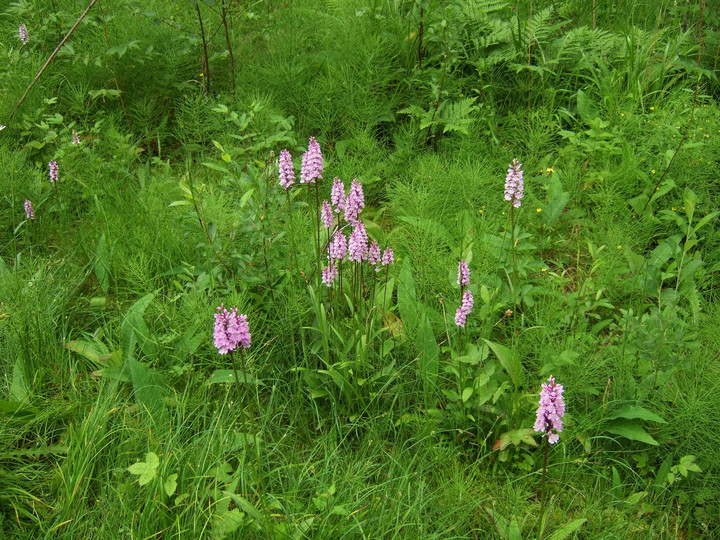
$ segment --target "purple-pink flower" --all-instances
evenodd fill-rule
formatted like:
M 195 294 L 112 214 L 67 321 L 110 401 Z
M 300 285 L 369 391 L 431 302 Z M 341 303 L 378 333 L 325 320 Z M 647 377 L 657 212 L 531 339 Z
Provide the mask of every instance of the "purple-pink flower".
M 457 284 L 463 286 L 468 286 L 470 283 L 470 273 L 468 265 L 465 260 L 461 259 L 458 268 L 458 279 Z
M 359 262 L 367 258 L 368 246 L 367 247 L 368 237 L 365 228 L 362 222 L 358 221 L 350 235 L 348 246 L 348 260 L 352 261 Z
M 57 161 L 54 160 L 48 163 L 49 169 L 49 175 L 51 183 L 56 183 L 58 180 L 58 166 Z
M 329 265 L 323 268 L 322 273 L 322 283 L 330 288 L 338 276 L 338 270 L 336 265 L 331 261 Z
M 75 145 L 79 145 L 81 142 L 76 131 L 76 130 L 73 129 L 72 132 L 72 144 Z
M 27 220 L 34 220 L 35 218 L 34 210 L 31 201 L 26 199 L 24 203 L 24 207 L 26 215 Z
M 474 303 L 474 298 L 472 294 L 469 289 L 466 289 L 463 294 L 462 301 L 461 305 L 457 308 L 455 319 L 455 324 L 460 327 L 464 327 L 466 323 L 467 316 L 471 313 Z
M 358 220 L 359 214 L 365 206 L 362 186 L 358 180 L 354 179 L 352 183 L 345 203 L 344 216 L 345 220 L 351 224 L 355 225 Z
M 381 261 L 382 255 L 377 241 L 373 240 L 369 248 L 368 253 L 368 264 L 376 266 L 375 270 L 378 271 L 380 270 L 379 265 Z
M 236 306 L 230 313 L 223 305 L 217 308 L 218 312 L 215 314 L 214 343 L 220 354 L 226 354 L 235 350 L 239 345 L 243 348 L 249 348 L 251 343 L 251 336 L 247 320 L 247 316 L 243 314 L 239 315 Z
M 287 190 L 295 183 L 295 174 L 291 155 L 287 149 L 283 149 L 280 153 L 278 169 L 279 167 L 279 183 L 282 188 Z
M 504 199 L 511 202 L 514 207 L 520 207 L 524 192 L 524 188 L 522 164 L 515 158 L 511 164 L 510 164 L 506 178 Z
M 556 384 L 553 376 L 548 377 L 548 384 L 543 383 L 542 387 L 534 430 L 538 432 L 543 432 L 544 436 L 548 436 L 548 441 L 551 445 L 559 441 L 559 434 L 563 429 L 563 422 L 561 419 L 565 414 L 565 403 L 562 395 L 564 390 L 563 386 Z
M 384 266 L 394 264 L 394 255 L 393 251 L 391 247 L 387 247 L 382 257 L 382 265 Z
M 342 232 L 338 230 L 334 235 L 332 240 L 329 245 L 328 250 L 328 255 L 331 260 L 341 260 L 345 258 L 347 253 L 347 240 L 345 236 Z
M 336 213 L 340 213 L 341 211 L 345 209 L 345 191 L 343 182 L 339 178 L 335 177 L 333 183 L 331 194 L 331 203 L 334 207 Z
M 29 40 L 28 30 L 25 24 L 21 22 L 19 25 L 18 29 L 19 37 L 21 40 L 23 44 L 27 44 Z
M 334 215 L 331 206 L 325 199 L 322 204 L 321 215 L 321 219 L 325 227 L 329 229 L 333 227 L 334 221 Z
M 323 158 L 319 144 L 314 137 L 310 137 L 308 149 L 302 156 L 301 177 L 300 183 L 315 183 L 316 179 L 321 179 L 324 166 Z

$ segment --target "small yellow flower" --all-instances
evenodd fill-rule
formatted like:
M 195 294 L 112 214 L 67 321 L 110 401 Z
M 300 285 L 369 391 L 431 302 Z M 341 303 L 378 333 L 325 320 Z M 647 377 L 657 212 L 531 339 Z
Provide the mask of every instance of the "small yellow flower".
M 542 272 L 546 272 L 549 270 L 546 268 L 542 268 Z
M 654 105 L 653 107 L 652 105 L 650 108 L 651 111 L 654 111 L 655 109 Z
M 651 173 L 654 174 L 656 173 L 656 170 L 652 169 L 654 170 L 651 170 Z
M 618 246 L 617 244 L 617 249 L 621 249 L 622 247 L 623 246 L 619 244 Z
M 484 212 L 485 211 L 481 209 L 477 212 L 479 212 L 479 214 L 483 214 Z
M 546 171 L 549 174 L 555 172 L 554 169 L 550 168 L 547 168 Z
M 707 138 L 708 138 L 711 136 L 708 134 L 703 135 Z
M 625 113 L 620 113 L 621 117 L 624 117 L 625 115 Z
M 538 213 L 542 212 L 542 209 L 541 208 L 537 208 L 536 210 Z
M 681 128 L 681 126 L 676 126 L 676 129 L 680 130 Z
M 676 209 L 676 207 L 671 207 L 671 208 L 674 212 Z
M 201 72 L 199 75 L 201 77 L 205 76 L 203 75 L 205 74 Z

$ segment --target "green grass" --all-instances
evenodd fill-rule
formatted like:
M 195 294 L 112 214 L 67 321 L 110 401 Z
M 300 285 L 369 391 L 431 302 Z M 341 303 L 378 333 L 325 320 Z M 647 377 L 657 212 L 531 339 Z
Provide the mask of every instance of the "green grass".
M 10 119 L 15 104 L 86 5 L 79 1 L 26 0 L 3 8 L 0 89 L 0 318 L 0 535 L 4 538 L 599 538 L 714 538 L 720 529 L 718 389 L 720 232 L 718 225 L 720 126 L 717 74 L 720 22 L 715 7 L 702 7 L 702 55 L 698 58 L 701 4 L 576 0 L 548 2 L 460 1 L 443 7 L 406 1 L 344 2 L 309 0 L 229 5 L 229 32 L 235 60 L 235 93 L 219 4 L 199 2 L 208 43 L 209 71 L 205 68 L 197 14 L 192 4 L 157 2 L 95 6 Z M 315 248 L 315 192 L 296 185 L 286 194 L 276 183 L 279 150 L 291 150 L 299 181 L 301 156 L 311 135 L 319 138 L 325 159 L 319 199 L 329 199 L 333 177 L 362 182 L 366 202 L 361 218 L 371 238 L 394 249 L 395 265 L 358 274 L 344 261 L 343 290 L 319 285 Z M 252 381 L 233 386 L 230 358 L 213 348 L 213 313 L 221 303 L 248 315 L 253 347 L 243 352 Z M 566 388 L 565 428 L 544 465 L 545 441 L 532 430 L 541 383 L 551 374 Z M 460 258 L 469 261 L 475 306 L 462 333 L 452 322 L 461 297 L 456 275 Z M 525 165 L 525 198 L 514 212 L 503 198 L 504 175 L 514 157 Z M 58 161 L 60 182 L 49 183 L 48 161 Z M 22 46 L 16 28 L 27 23 L 31 41 Z M 25 219 L 24 200 L 33 201 L 35 220 Z M 423 23 L 422 68 L 418 67 L 419 28 Z M 251 424 L 259 434 L 257 449 L 248 433 Z

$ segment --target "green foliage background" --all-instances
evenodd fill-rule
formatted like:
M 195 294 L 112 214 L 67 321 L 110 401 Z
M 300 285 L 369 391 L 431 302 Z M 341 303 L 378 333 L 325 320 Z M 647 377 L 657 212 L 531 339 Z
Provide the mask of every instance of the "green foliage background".
M 720 135 L 719 91 L 720 11 L 710 2 L 563 0 L 543 2 L 493 0 L 257 1 L 98 1 L 18 106 L 23 94 L 88 4 L 75 0 L 19 0 L 2 7 L 0 43 L 0 284 L 0 535 L 4 538 L 532 538 L 712 538 L 720 533 L 719 407 Z M 363 182 L 366 206 L 362 216 L 371 237 L 395 250 L 396 264 L 363 289 L 368 311 L 314 287 L 314 197 L 277 188 L 277 156 L 287 147 L 298 165 L 310 135 L 319 138 L 326 161 L 320 196 L 328 199 L 332 177 Z M 220 380 L 233 366 L 212 347 L 212 315 L 221 303 L 247 313 L 253 335 L 243 392 Z M 540 383 L 551 374 L 564 386 L 568 409 L 561 441 L 548 452 L 546 515 L 542 517 L 543 439 L 532 431 Z M 461 257 L 470 263 L 475 310 L 460 334 L 451 321 L 460 298 L 455 272 Z M 503 195 L 505 169 L 514 157 L 525 164 L 525 199 L 513 217 Z M 59 163 L 60 182 L 49 183 L 48 161 Z M 25 219 L 24 200 L 33 201 L 35 220 Z M 16 29 L 26 23 L 30 41 L 23 45 Z M 249 442 L 249 424 L 261 441 Z

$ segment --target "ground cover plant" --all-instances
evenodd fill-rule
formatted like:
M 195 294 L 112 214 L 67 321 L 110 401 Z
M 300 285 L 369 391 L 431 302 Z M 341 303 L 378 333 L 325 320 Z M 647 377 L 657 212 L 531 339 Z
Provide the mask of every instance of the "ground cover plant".
M 0 536 L 6 538 L 712 538 L 720 535 L 720 397 L 720 208 L 719 9 L 711 2 L 599 0 L 265 1 L 18 0 L 2 7 L 0 22 L 0 206 Z

